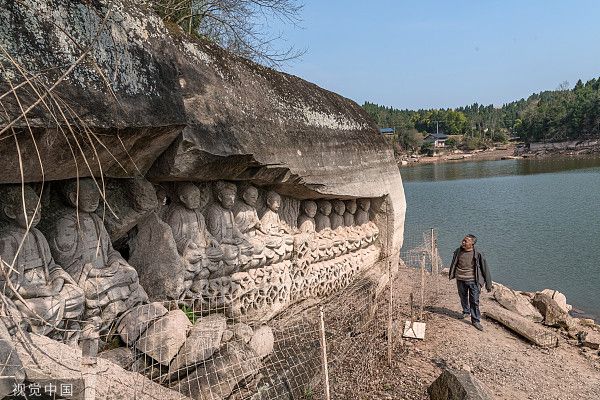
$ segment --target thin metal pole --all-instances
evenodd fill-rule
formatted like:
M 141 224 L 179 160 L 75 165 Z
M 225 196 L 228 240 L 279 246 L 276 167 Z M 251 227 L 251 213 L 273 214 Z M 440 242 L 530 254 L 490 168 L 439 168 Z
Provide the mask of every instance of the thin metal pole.
M 392 358 L 393 336 L 393 327 L 392 329 L 393 321 L 393 294 L 392 279 L 392 275 L 391 260 L 388 260 L 388 270 L 389 292 L 389 296 L 388 319 L 388 365 L 392 365 Z
M 431 228 L 431 260 L 432 268 L 431 270 L 432 274 L 436 273 L 435 268 L 435 253 L 434 232 L 434 228 Z
M 324 373 L 325 388 L 325 392 L 326 400 L 330 400 L 330 389 L 329 384 L 328 369 L 327 352 L 326 345 L 325 328 L 323 307 L 321 305 L 320 310 L 320 325 L 321 337 L 322 357 Z
M 419 318 L 422 322 L 423 318 L 424 298 L 424 294 L 425 274 L 425 253 L 422 254 L 421 263 L 421 288 L 420 293 L 421 297 L 420 306 L 420 316 Z

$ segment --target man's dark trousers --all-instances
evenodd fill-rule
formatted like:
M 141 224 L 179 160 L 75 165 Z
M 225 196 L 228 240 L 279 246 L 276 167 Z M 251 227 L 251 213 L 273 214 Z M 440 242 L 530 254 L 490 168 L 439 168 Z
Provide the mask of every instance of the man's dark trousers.
M 471 321 L 474 323 L 479 323 L 481 315 L 480 314 L 479 303 L 480 289 L 479 284 L 474 281 L 465 281 L 457 280 L 457 286 L 462 308 L 464 314 L 471 314 Z

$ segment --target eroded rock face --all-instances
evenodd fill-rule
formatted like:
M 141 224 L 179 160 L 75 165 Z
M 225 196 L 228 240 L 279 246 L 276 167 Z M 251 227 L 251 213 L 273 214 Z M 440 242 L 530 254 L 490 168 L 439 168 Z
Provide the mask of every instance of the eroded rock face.
M 515 312 L 522 316 L 527 317 L 537 322 L 541 322 L 543 318 L 539 311 L 531 304 L 529 297 L 523 295 L 505 286 L 497 284 L 494 290 L 494 297 L 498 303 L 508 310 Z
M 570 325 L 568 313 L 564 311 L 556 301 L 546 294 L 538 293 L 533 297 L 532 303 L 538 310 L 544 318 L 543 323 L 546 325 L 560 327 L 567 329 Z

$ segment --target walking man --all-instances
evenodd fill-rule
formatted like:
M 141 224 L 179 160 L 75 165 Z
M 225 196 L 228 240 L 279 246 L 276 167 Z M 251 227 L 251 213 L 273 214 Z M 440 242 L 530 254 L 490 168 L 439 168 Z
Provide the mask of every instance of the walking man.
M 457 286 L 462 308 L 461 320 L 470 315 L 473 326 L 478 330 L 483 331 L 483 327 L 480 321 L 479 297 L 481 289 L 484 285 L 489 293 L 492 288 L 492 279 L 485 258 L 480 252 L 475 249 L 475 244 L 477 239 L 474 235 L 470 234 L 463 239 L 459 248 L 454 251 L 452 262 L 449 269 L 449 280 L 456 278 L 457 282 Z

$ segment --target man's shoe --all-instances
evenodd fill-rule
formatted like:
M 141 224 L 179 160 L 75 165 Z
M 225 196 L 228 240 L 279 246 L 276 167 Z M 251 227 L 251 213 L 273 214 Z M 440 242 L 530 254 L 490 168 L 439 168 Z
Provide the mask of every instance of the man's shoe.
M 462 313 L 460 317 L 458 318 L 461 319 L 461 320 L 466 318 L 466 317 L 470 315 L 470 313 Z
M 480 331 L 483 331 L 484 329 L 482 325 L 480 325 L 482 324 L 478 322 L 474 322 L 472 323 L 474 327 Z

